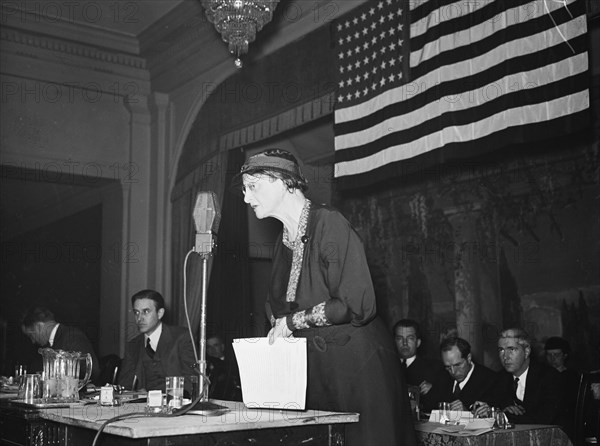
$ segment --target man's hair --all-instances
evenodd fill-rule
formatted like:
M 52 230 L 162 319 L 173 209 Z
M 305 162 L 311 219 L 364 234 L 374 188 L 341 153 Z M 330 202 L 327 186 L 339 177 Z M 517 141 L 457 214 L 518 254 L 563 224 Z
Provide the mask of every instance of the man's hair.
M 524 329 L 518 328 L 509 328 L 503 330 L 500 335 L 500 338 L 515 338 L 517 342 L 523 349 L 527 348 L 531 349 L 532 341 L 530 336 Z
M 218 340 L 223 344 L 225 344 L 225 342 L 224 338 L 221 334 L 217 333 L 210 333 L 206 336 L 206 340 L 213 339 L 213 338 Z
M 42 306 L 33 306 L 26 310 L 21 319 L 21 325 L 25 327 L 30 327 L 38 322 L 54 322 L 55 320 L 54 315 L 51 310 L 46 307 Z
M 468 341 L 462 338 L 458 337 L 448 337 L 441 342 L 440 347 L 440 352 L 444 352 L 449 351 L 456 346 L 461 353 L 462 358 L 466 358 L 471 352 L 471 346 Z
M 421 339 L 421 334 L 420 327 L 417 321 L 416 321 L 412 319 L 402 319 L 398 321 L 394 324 L 393 331 L 395 335 L 397 328 L 401 327 L 405 327 L 407 328 L 411 327 L 414 328 L 417 339 Z
M 158 292 L 154 290 L 147 289 L 139 291 L 132 296 L 131 299 L 132 307 L 136 301 L 142 299 L 149 299 L 154 301 L 157 311 L 161 309 L 161 308 L 165 308 L 165 304 L 163 296 Z
M 566 339 L 560 337 L 554 336 L 556 337 L 549 337 L 546 341 L 544 348 L 546 350 L 552 350 L 559 349 L 565 354 L 570 354 L 571 351 L 569 343 Z

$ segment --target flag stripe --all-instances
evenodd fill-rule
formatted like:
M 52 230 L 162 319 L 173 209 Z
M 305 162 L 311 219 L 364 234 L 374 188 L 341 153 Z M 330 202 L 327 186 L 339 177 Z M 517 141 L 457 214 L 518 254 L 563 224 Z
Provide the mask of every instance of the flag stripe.
M 444 130 L 431 134 L 440 137 L 440 143 L 435 145 L 435 149 L 444 145 L 443 138 L 446 127 L 453 127 L 467 124 L 475 120 L 499 114 L 504 110 L 508 110 L 512 113 L 518 113 L 518 106 L 524 106 L 540 104 L 544 107 L 551 107 L 550 99 L 559 99 L 580 93 L 586 94 L 585 90 L 581 90 L 580 85 L 585 84 L 587 77 L 587 72 L 583 72 L 579 75 L 570 77 L 554 83 L 554 97 L 548 97 L 548 89 L 543 86 L 528 90 L 527 94 L 517 91 L 511 93 L 486 102 L 482 106 L 469 108 L 451 113 L 446 113 L 438 117 L 434 117 L 427 121 L 415 123 L 412 127 L 407 125 L 404 130 L 391 133 L 371 144 L 366 144 L 340 153 L 336 161 L 340 162 L 357 158 L 357 153 L 362 157 L 369 156 L 387 147 L 405 144 L 423 137 L 431 133 L 429 130 L 432 124 L 437 124 Z M 464 140 L 477 136 L 476 132 L 472 134 L 467 133 L 462 136 Z M 419 148 L 412 156 L 423 153 Z M 523 124 L 534 121 L 523 120 Z M 506 117 L 514 119 L 511 115 Z M 561 66 L 569 63 L 565 62 Z M 556 113 L 561 113 L 560 109 Z M 565 94 L 568 90 L 569 94 Z
M 462 170 L 470 165 L 481 167 L 483 161 L 481 157 L 483 146 L 486 150 L 485 162 L 494 163 L 508 153 L 517 153 L 523 150 L 524 146 L 531 147 L 530 141 L 536 141 L 547 140 L 541 149 L 559 144 L 564 144 L 568 140 L 578 139 L 581 135 L 573 133 L 581 130 L 584 121 L 589 121 L 589 110 L 585 110 L 551 120 L 528 124 L 527 126 L 511 127 L 501 130 L 479 139 L 448 144 L 441 150 L 430 150 L 418 156 L 384 164 L 374 169 L 358 173 L 354 175 L 341 176 L 336 178 L 336 185 L 342 189 L 366 187 L 380 181 L 393 180 L 395 184 L 408 178 L 412 175 L 435 174 L 450 170 L 457 166 Z M 557 127 L 564 131 L 564 136 L 557 136 L 548 141 L 548 135 L 556 134 Z
M 461 85 L 475 85 L 469 80 L 465 81 L 470 72 L 472 76 L 487 69 L 492 69 L 499 73 L 504 73 L 507 69 L 517 73 L 521 67 L 512 60 L 519 56 L 527 56 L 537 53 L 542 58 L 550 57 L 553 50 L 549 49 L 539 51 L 540 46 L 556 46 L 564 51 L 570 49 L 553 25 L 539 34 L 512 41 L 502 45 L 491 43 L 492 50 L 467 60 L 462 49 L 457 50 L 446 56 L 447 60 L 441 61 L 430 67 L 428 72 L 420 74 L 417 67 L 413 72 L 413 80 L 408 84 L 386 92 L 371 100 L 354 106 L 336 110 L 335 117 L 336 126 L 357 119 L 362 121 L 348 123 L 353 128 L 366 128 L 381 120 L 381 116 L 376 115 L 376 112 L 392 104 L 397 104 L 414 95 L 415 88 L 422 92 L 434 87 L 440 88 L 440 80 L 458 79 L 462 82 L 457 85 L 455 91 L 448 91 L 436 98 L 448 95 L 455 95 L 462 91 Z M 578 21 L 584 26 L 569 26 L 565 23 L 559 27 L 563 36 L 569 39 L 585 34 L 585 16 L 579 16 Z M 522 62 L 533 64 L 537 63 L 527 57 L 523 57 Z M 578 44 L 579 51 L 586 51 L 585 41 L 583 45 Z M 342 126 L 337 129 L 342 134 L 347 133 L 347 129 Z M 529 28 L 529 23 L 519 25 L 523 28 Z M 371 120 L 363 120 L 371 114 Z M 450 58 L 456 62 L 451 64 Z
M 335 177 L 351 182 L 354 175 L 366 178 L 365 173 L 374 172 L 373 181 L 381 179 L 381 172 L 395 172 L 391 164 L 443 147 L 472 147 L 474 141 L 488 140 L 495 133 L 503 135 L 493 145 L 502 140 L 510 141 L 510 130 L 515 143 L 533 133 L 523 130 L 528 126 L 542 129 L 544 122 L 558 122 L 570 129 L 569 115 L 578 116 L 589 107 L 586 13 L 584 0 L 572 0 L 565 2 L 537 0 L 491 0 L 469 3 L 444 0 L 434 1 L 422 0 L 410 3 L 410 44 L 409 69 L 410 82 L 397 85 L 383 82 L 368 95 L 357 93 L 351 98 L 351 88 L 346 90 L 346 96 L 338 96 L 335 114 Z M 368 2 L 370 6 L 393 3 L 397 0 L 385 0 L 378 2 Z M 354 43 L 347 39 L 349 53 Z
M 346 176 L 369 172 L 385 164 L 404 160 L 422 154 L 434 148 L 438 148 L 448 144 L 464 141 L 474 141 L 489 135 L 499 130 L 503 130 L 514 126 L 542 122 L 562 117 L 566 113 L 571 113 L 586 110 L 589 106 L 589 97 L 584 91 L 542 103 L 533 104 L 502 111 L 482 120 L 462 125 L 445 127 L 441 133 L 428 134 L 412 141 L 407 145 L 395 145 L 379 151 L 369 156 L 355 160 L 336 163 L 335 170 L 335 176 Z
M 548 7 L 553 14 L 552 18 L 548 16 L 543 8 L 537 6 L 527 21 L 522 21 L 522 6 L 517 6 L 507 10 L 502 14 L 498 11 L 500 3 L 494 2 L 483 10 L 475 12 L 464 20 L 454 20 L 442 23 L 425 35 L 417 36 L 421 28 L 428 23 L 419 23 L 411 25 L 411 67 L 414 67 L 434 56 L 441 55 L 448 51 L 463 47 L 470 52 L 474 51 L 469 46 L 477 44 L 477 50 L 481 52 L 484 48 L 491 49 L 497 44 L 507 40 L 507 34 L 512 40 L 530 35 L 532 29 L 547 29 L 554 26 L 554 22 L 561 24 L 571 19 L 569 11 L 562 7 L 562 3 L 552 1 Z M 580 10 L 583 6 L 580 2 L 577 9 L 571 12 L 577 15 L 583 14 Z M 527 3 L 531 0 L 521 0 L 521 3 Z
M 421 92 L 404 101 L 389 105 L 376 114 L 348 123 L 335 125 L 336 129 L 341 129 L 342 134 L 336 137 L 336 150 L 341 151 L 338 155 L 343 157 L 352 155 L 344 155 L 345 150 L 375 142 L 380 138 L 387 136 L 395 129 L 405 129 L 446 113 L 472 108 L 481 108 L 489 106 L 501 96 L 506 96 L 506 99 L 515 100 L 520 96 L 526 97 L 530 96 L 532 100 L 543 101 L 557 95 L 561 96 L 568 92 L 582 91 L 586 88 L 585 78 L 570 79 L 567 83 L 563 82 L 547 91 L 543 87 L 581 73 L 585 73 L 588 68 L 588 60 L 585 52 L 581 52 L 567 59 L 560 60 L 564 56 L 557 51 L 550 65 L 510 74 L 500 79 L 497 78 L 497 72 L 506 72 L 505 65 L 513 65 L 519 58 L 503 62 L 500 66 L 493 67 L 466 80 L 460 79 L 445 82 L 434 88 L 423 87 Z M 520 56 L 525 60 L 517 65 L 521 69 L 536 65 L 537 61 L 527 56 Z M 586 35 L 570 41 L 576 48 L 585 48 Z M 469 90 L 465 90 L 465 85 L 471 86 Z M 563 52 L 570 51 L 567 47 Z

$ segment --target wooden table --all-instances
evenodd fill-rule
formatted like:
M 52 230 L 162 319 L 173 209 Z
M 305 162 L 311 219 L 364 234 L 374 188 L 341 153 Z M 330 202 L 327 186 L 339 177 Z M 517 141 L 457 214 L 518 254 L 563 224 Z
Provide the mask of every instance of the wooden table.
M 346 423 L 358 422 L 359 414 L 320 411 L 316 410 L 296 411 L 283 411 L 276 409 L 249 409 L 239 402 L 214 401 L 218 404 L 226 406 L 229 410 L 219 416 L 185 415 L 174 417 L 139 416 L 107 424 L 97 445 L 208 445 L 238 444 L 257 445 L 294 444 L 343 446 L 345 442 L 344 427 Z M 95 404 L 74 404 L 69 407 L 33 410 L 4 402 L 0 406 L 0 443 L 7 444 L 36 445 L 91 445 L 94 437 L 103 422 L 115 416 L 145 411 L 145 403 L 130 403 L 117 407 L 106 407 Z
M 567 435 L 558 426 L 548 425 L 517 425 L 512 429 L 501 430 L 496 428 L 493 431 L 475 436 L 467 436 L 456 433 L 440 433 L 439 428 L 444 426 L 438 423 L 426 422 L 420 422 L 415 424 L 415 429 L 419 446 L 503 446 L 507 445 L 514 446 L 573 446 Z

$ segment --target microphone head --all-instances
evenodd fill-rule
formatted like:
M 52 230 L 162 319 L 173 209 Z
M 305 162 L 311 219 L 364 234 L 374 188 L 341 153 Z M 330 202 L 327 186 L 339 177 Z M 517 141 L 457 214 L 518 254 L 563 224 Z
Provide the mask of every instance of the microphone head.
M 193 216 L 195 227 L 197 233 L 217 233 L 220 222 L 221 215 L 218 202 L 217 202 L 215 193 L 211 191 L 204 192 L 199 192 L 197 196 L 193 212 Z

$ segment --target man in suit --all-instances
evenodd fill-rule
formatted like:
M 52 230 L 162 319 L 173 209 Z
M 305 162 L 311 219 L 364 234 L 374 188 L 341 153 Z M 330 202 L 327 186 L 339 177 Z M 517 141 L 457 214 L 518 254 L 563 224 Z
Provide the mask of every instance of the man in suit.
M 430 410 L 432 405 L 428 400 L 428 395 L 432 388 L 434 382 L 443 371 L 441 363 L 418 356 L 417 351 L 422 342 L 421 337 L 420 327 L 418 323 L 411 319 L 402 319 L 395 323 L 393 330 L 397 349 L 405 375 L 406 382 L 410 386 L 418 386 L 420 395 L 421 407 L 426 410 Z
M 560 423 L 564 430 L 574 442 L 575 428 L 574 424 L 577 396 L 581 374 L 575 369 L 566 366 L 571 350 L 568 341 L 561 337 L 551 337 L 546 340 L 544 348 L 547 363 L 558 371 L 561 377 L 562 383 L 561 387 L 563 391 L 563 408 Z
M 527 332 L 519 328 L 510 328 L 502 331 L 498 343 L 499 358 L 504 370 L 500 372 L 499 395 L 501 407 L 511 422 L 526 424 L 556 424 L 560 419 L 562 408 L 562 387 L 560 373 L 552 367 L 531 360 L 531 340 Z
M 92 380 L 96 379 L 100 373 L 99 363 L 90 341 L 87 337 L 80 329 L 57 322 L 52 311 L 46 307 L 42 306 L 33 306 L 26 311 L 21 321 L 21 328 L 23 333 L 35 344 L 56 350 L 73 351 L 79 352 L 83 354 L 90 353 L 92 360 Z M 35 370 L 41 369 L 42 366 L 41 355 L 35 365 Z
M 242 401 L 241 388 L 241 381 L 239 375 L 239 370 L 233 354 L 229 355 L 225 355 L 225 343 L 222 336 L 216 333 L 207 336 L 206 345 L 207 374 L 210 381 L 209 392 L 209 397 L 211 398 L 234 401 Z
M 440 345 L 441 358 L 447 372 L 435 384 L 435 391 L 433 395 L 436 404 L 440 402 L 450 402 L 450 410 L 471 410 L 475 401 L 485 401 L 492 404 L 497 383 L 497 374 L 493 370 L 473 361 L 470 344 L 466 340 L 459 337 L 448 337 Z
M 133 295 L 131 299 L 135 321 L 140 334 L 127 343 L 118 380 L 119 384 L 126 388 L 165 391 L 165 377 L 170 376 L 185 376 L 184 387 L 187 393 L 191 393 L 191 377 L 197 375 L 195 357 L 192 343 L 187 329 L 162 323 L 162 319 L 165 312 L 165 305 L 163 296 L 155 290 L 142 290 Z

